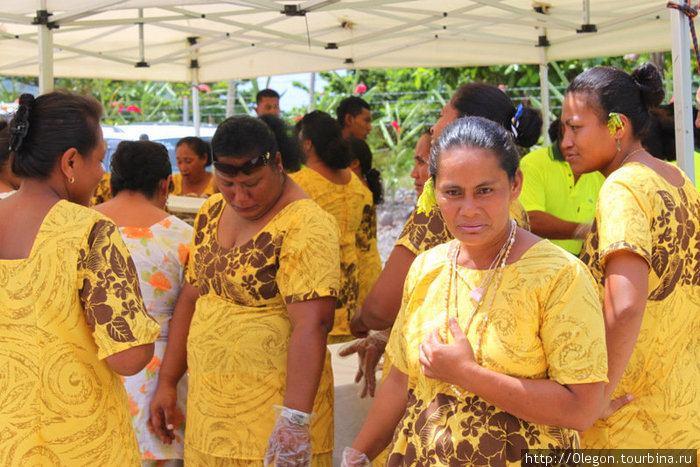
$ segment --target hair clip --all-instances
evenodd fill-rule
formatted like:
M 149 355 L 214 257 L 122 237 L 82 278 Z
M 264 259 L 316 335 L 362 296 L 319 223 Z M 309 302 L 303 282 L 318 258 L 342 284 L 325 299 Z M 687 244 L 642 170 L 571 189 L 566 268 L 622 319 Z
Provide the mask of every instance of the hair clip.
M 609 118 L 607 122 L 607 126 L 609 130 L 611 136 L 614 137 L 616 132 L 623 129 L 624 125 L 620 117 L 620 114 L 616 112 L 609 113 Z
M 429 177 L 425 183 L 423 187 L 423 191 L 417 201 L 416 205 L 416 209 L 419 214 L 424 213 L 428 214 L 437 204 L 434 188 L 433 177 Z

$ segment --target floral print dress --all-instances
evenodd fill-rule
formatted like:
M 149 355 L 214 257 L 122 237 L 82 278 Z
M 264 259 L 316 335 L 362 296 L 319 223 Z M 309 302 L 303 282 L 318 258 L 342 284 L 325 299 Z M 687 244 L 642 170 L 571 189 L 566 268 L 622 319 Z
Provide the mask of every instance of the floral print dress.
M 154 432 L 148 430 L 147 423 L 150 415 L 149 406 L 157 386 L 158 374 L 167 343 L 168 329 L 173 310 L 184 280 L 184 267 L 188 259 L 190 242 L 192 235 L 192 227 L 172 215 L 149 227 L 120 227 L 120 232 L 135 263 L 139 276 L 141 290 L 148 313 L 161 325 L 161 332 L 155 343 L 154 355 L 150 363 L 138 374 L 124 378 L 124 384 L 128 394 L 130 414 L 143 459 L 183 459 L 183 451 L 188 375 L 184 374 L 177 386 L 178 399 L 175 413 L 174 428 L 175 440 L 169 445 L 163 444 Z

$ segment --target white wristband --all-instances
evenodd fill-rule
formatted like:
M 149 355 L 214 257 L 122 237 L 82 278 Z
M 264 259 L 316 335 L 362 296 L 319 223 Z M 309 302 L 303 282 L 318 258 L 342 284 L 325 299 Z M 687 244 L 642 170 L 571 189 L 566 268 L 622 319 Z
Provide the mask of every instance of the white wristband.
M 280 406 L 275 406 L 276 409 L 280 409 L 280 416 L 286 418 L 292 423 L 298 425 L 306 425 L 310 423 L 313 413 L 307 413 L 286 407 Z

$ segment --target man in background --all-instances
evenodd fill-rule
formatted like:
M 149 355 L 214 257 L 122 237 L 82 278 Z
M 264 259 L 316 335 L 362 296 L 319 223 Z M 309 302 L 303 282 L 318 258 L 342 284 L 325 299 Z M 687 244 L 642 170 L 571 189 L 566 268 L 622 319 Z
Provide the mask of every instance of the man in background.
M 372 117 L 369 104 L 364 100 L 356 96 L 351 96 L 341 101 L 336 110 L 337 119 L 342 129 L 343 138 L 355 137 L 364 140 L 366 140 L 369 133 L 372 128 Z
M 254 108 L 258 116 L 265 114 L 273 114 L 279 116 L 281 113 L 279 103 L 280 95 L 275 91 L 271 89 L 263 89 L 256 94 L 256 107 Z

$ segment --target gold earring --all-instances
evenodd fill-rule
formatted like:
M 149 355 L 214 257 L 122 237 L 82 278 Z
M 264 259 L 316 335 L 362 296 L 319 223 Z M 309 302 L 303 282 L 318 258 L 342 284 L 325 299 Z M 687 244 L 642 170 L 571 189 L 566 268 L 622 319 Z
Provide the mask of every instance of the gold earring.
M 69 183 L 72 184 L 75 182 L 75 178 L 71 176 L 68 180 Z

